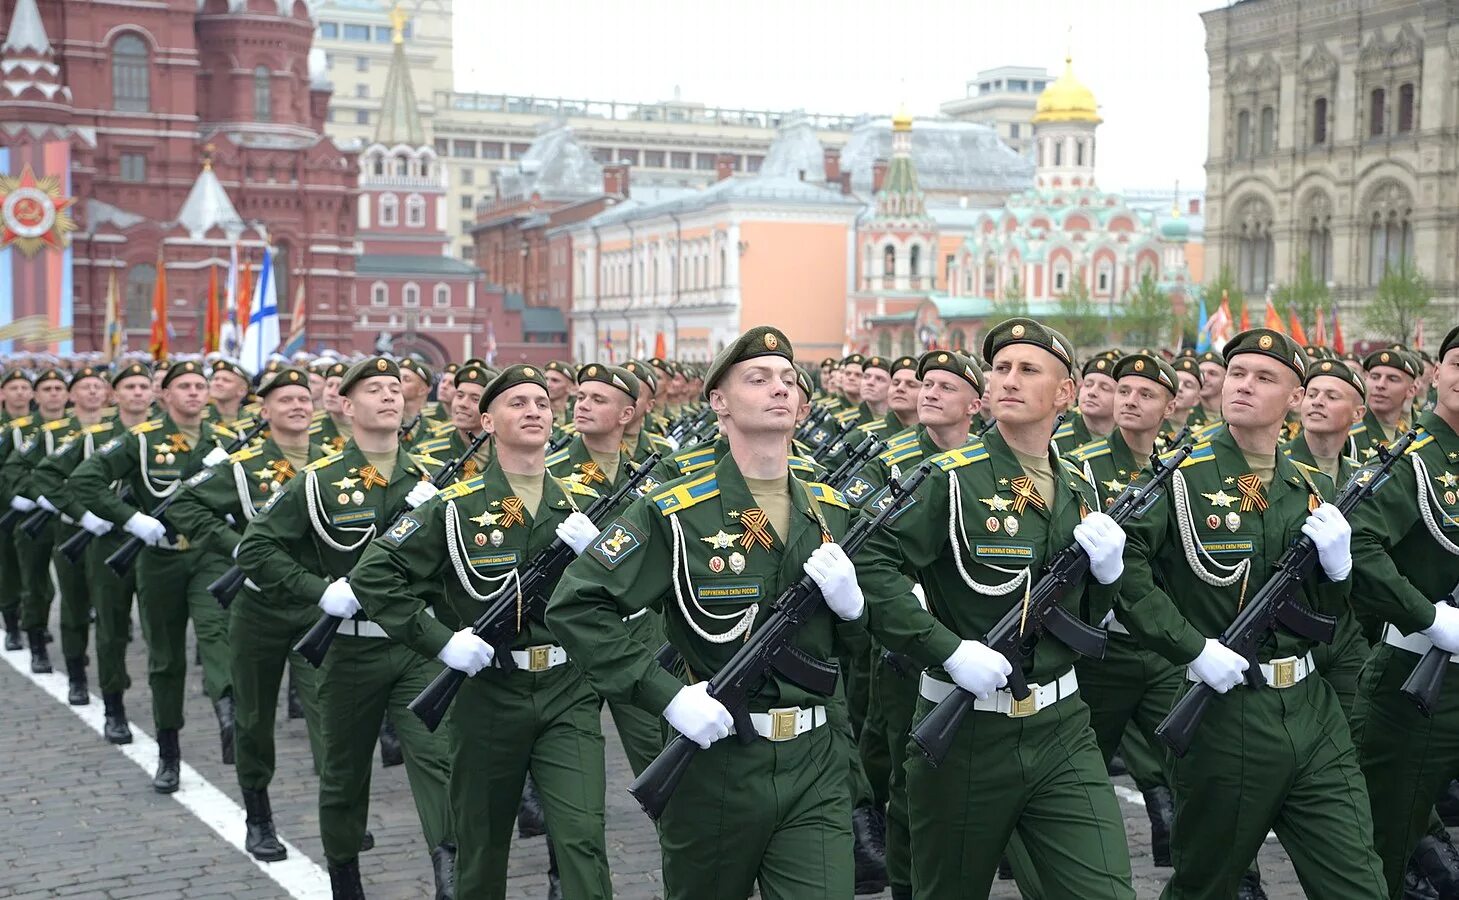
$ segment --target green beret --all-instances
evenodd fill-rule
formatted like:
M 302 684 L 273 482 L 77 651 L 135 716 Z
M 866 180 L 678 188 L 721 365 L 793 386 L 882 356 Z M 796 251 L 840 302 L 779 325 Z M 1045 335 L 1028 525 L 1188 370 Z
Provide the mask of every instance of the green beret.
M 1177 357 L 1172 364 L 1173 369 L 1178 373 L 1183 372 L 1192 375 L 1197 380 L 1198 384 L 1203 384 L 1203 377 L 1199 367 L 1199 363 L 1193 353 L 1190 355 Z
M 596 381 L 621 390 L 632 400 L 636 402 L 640 387 L 639 379 L 624 367 L 593 363 L 584 366 L 578 373 L 578 382 Z
M 1362 358 L 1356 351 L 1348 351 L 1341 355 L 1340 359 L 1344 361 L 1349 361 L 1357 363 L 1361 366 Z
M 111 385 L 115 388 L 125 379 L 131 377 L 144 377 L 150 379 L 153 373 L 146 365 L 138 361 L 134 361 L 112 373 L 110 380 Z
M 577 382 L 577 373 L 571 363 L 554 360 L 548 362 L 543 368 L 545 371 L 556 372 L 563 375 L 573 382 Z M 507 374 L 504 370 L 503 375 Z
M 1182 348 L 1177 358 L 1186 358 L 1195 359 L 1196 355 L 1195 349 L 1187 346 Z
M 890 374 L 890 362 L 887 358 L 880 356 L 871 356 L 865 358 L 863 365 L 864 369 L 877 368 L 882 369 Z
M 529 364 L 516 364 L 507 367 L 487 385 L 478 405 L 480 412 L 486 412 L 492 400 L 507 390 L 521 384 L 536 384 L 546 393 L 547 387 L 543 369 Z
M 866 362 L 866 358 L 863 354 L 857 353 L 851 353 L 841 360 L 841 366 L 852 365 L 864 366 Z
M 328 357 L 319 357 L 309 362 L 308 367 L 309 371 L 324 376 L 329 368 L 334 364 L 334 360 Z
M 185 375 L 198 375 L 206 378 L 206 370 L 202 363 L 191 360 L 171 364 L 163 370 L 159 364 L 158 371 L 164 371 L 161 387 L 165 389 L 176 379 Z
M 917 374 L 919 380 L 923 379 L 930 370 L 941 370 L 949 372 L 967 381 L 980 396 L 984 390 L 984 384 L 982 372 L 971 360 L 962 354 L 951 350 L 933 350 L 923 354 L 918 363 Z
M 814 384 L 809 373 L 801 366 L 797 365 L 795 368 L 797 385 L 805 396 L 808 401 L 813 398 L 815 389 Z
M 47 368 L 38 374 L 34 382 L 34 386 L 38 387 L 42 384 L 48 381 L 58 381 L 64 385 L 67 384 L 66 374 L 61 370 L 57 368 Z
M 793 349 L 791 343 L 781 331 L 771 326 L 757 326 L 747 331 L 717 354 L 704 377 L 703 395 L 706 400 L 710 392 L 714 389 L 731 366 L 743 361 L 769 355 L 779 356 L 793 363 Z
M 658 376 L 654 374 L 654 367 L 650 364 L 635 360 L 627 361 L 623 368 L 633 374 L 652 392 L 656 392 L 658 385 Z
M 171 360 L 164 358 L 155 362 L 154 367 L 154 372 L 166 372 L 172 365 Z
M 461 364 L 454 362 L 448 362 L 443 368 L 443 375 L 453 376 L 461 369 Z
M 660 357 L 653 357 L 648 361 L 651 366 L 667 374 L 672 374 L 672 368 L 670 363 Z
M 915 374 L 918 368 L 918 359 L 912 356 L 901 356 L 894 360 L 890 365 L 889 370 L 891 374 L 906 369 L 912 370 Z
M 337 361 L 328 366 L 323 373 L 326 378 L 335 377 L 343 378 L 349 369 L 345 362 Z
M 17 367 L 10 369 L 4 373 L 3 377 L 0 377 L 0 387 L 17 380 L 26 382 L 27 384 L 31 384 L 31 379 L 24 369 Z
M 74 387 L 77 383 L 86 378 L 96 378 L 106 382 L 108 374 L 105 369 L 91 366 L 84 366 L 72 374 L 68 387 Z
M 484 387 L 497 375 L 484 365 L 477 363 L 468 363 L 458 366 L 453 372 L 452 384 L 458 387 L 466 383 L 475 384 Z
M 1310 385 L 1313 380 L 1319 377 L 1333 377 L 1346 382 L 1356 389 L 1360 398 L 1366 401 L 1366 386 L 1364 376 L 1341 361 L 1330 359 L 1313 360 L 1308 369 L 1307 375 L 1304 381 L 1304 385 Z
M 1370 370 L 1379 366 L 1384 366 L 1396 369 L 1411 377 L 1416 378 L 1421 374 L 1422 366 L 1409 351 L 1398 348 L 1377 351 L 1368 355 L 1362 362 L 1365 369 Z
M 1137 376 L 1149 379 L 1164 387 L 1174 396 L 1179 388 L 1175 369 L 1162 358 L 1155 354 L 1137 353 L 1125 356 L 1113 366 L 1113 376 L 1117 381 L 1127 376 Z
M 285 361 L 277 359 L 270 359 L 264 367 L 263 374 L 275 374 L 280 371 L 288 365 Z M 215 365 L 215 371 L 218 369 Z
M 1459 325 L 1450 330 L 1442 342 L 1438 356 L 1438 360 L 1442 361 L 1449 351 L 1459 346 Z
M 999 350 L 1006 346 L 1014 344 L 1030 344 L 1046 350 L 1061 359 L 1072 377 L 1074 348 L 1062 334 L 1030 318 L 1016 317 L 1004 321 L 990 330 L 985 336 L 982 349 L 984 358 L 991 363 Z
M 1197 363 L 1212 363 L 1225 368 L 1227 363 L 1225 358 L 1219 353 L 1213 350 L 1207 350 L 1197 357 Z
M 819 367 L 823 369 L 828 368 L 833 368 L 838 365 L 838 361 L 832 357 L 828 357 L 821 360 Z
M 353 365 L 345 372 L 338 388 L 338 393 L 343 397 L 360 382 L 368 378 L 380 376 L 388 376 L 398 380 L 400 376 L 400 369 L 396 362 L 387 358 L 378 356 L 368 358 Z
M 211 366 L 211 371 L 214 375 L 220 372 L 229 372 L 245 380 L 251 380 L 251 375 L 238 364 L 229 360 L 219 359 L 213 362 Z
M 400 370 L 412 372 L 428 385 L 433 384 L 433 376 L 430 368 L 412 357 L 400 359 L 398 363 Z
M 1271 329 L 1256 328 L 1236 334 L 1224 347 L 1223 352 L 1228 367 L 1233 357 L 1246 353 L 1260 353 L 1281 362 L 1295 373 L 1300 381 L 1306 378 L 1307 359 L 1302 347 L 1287 335 Z
M 1113 373 L 1117 360 L 1113 360 L 1104 355 L 1099 355 L 1086 361 L 1081 370 L 1081 376 L 1087 376 L 1091 374 L 1099 374 L 1114 378 Z
M 259 398 L 266 397 L 269 393 L 278 388 L 293 386 L 308 388 L 308 374 L 304 369 L 293 366 L 285 366 L 266 376 L 256 393 Z

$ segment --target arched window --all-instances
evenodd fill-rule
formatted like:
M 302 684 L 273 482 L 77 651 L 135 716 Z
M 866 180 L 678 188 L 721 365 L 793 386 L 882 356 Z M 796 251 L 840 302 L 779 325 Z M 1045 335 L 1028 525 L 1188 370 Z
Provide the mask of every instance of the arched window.
M 1064 146 L 1063 141 L 1056 141 L 1054 144 L 1054 156 L 1053 165 L 1056 167 L 1063 165 L 1064 155 Z
M 143 39 L 137 35 L 128 33 L 117 38 L 112 47 L 112 89 L 114 110 L 144 112 L 150 109 L 150 72 L 147 46 Z
M 1382 136 L 1385 131 L 1385 114 L 1386 92 L 1383 88 L 1376 88 L 1370 92 L 1369 123 L 1369 137 L 1375 137 Z
M 1078 141 L 1075 143 L 1076 159 L 1076 165 L 1081 167 L 1085 165 L 1085 145 L 1083 141 Z
M 1111 290 L 1113 267 L 1111 263 L 1107 258 L 1099 262 L 1097 266 L 1096 277 L 1096 289 L 1097 293 L 1107 293 Z
M 1269 205 L 1259 198 L 1251 198 L 1239 207 L 1237 235 L 1238 239 L 1238 282 L 1241 289 L 1249 294 L 1260 294 L 1266 290 L 1274 275 L 1274 244 L 1271 232 L 1273 218 Z
M 420 287 L 414 283 L 408 283 L 404 286 L 402 294 L 403 305 L 408 308 L 418 308 L 420 304 Z
M 1309 196 L 1303 210 L 1306 234 L 1306 259 L 1313 277 L 1322 283 L 1331 282 L 1333 275 L 1333 237 L 1331 228 L 1332 204 L 1328 196 L 1320 191 L 1313 191 Z
M 384 226 L 396 226 L 399 222 L 398 196 L 392 193 L 386 193 L 381 195 L 379 202 L 379 216 L 380 224 Z
M 1374 191 L 1368 203 L 1369 227 L 1369 285 L 1377 285 L 1388 269 L 1397 270 L 1414 259 L 1414 234 L 1411 222 L 1412 200 L 1406 188 L 1396 182 L 1388 181 Z
M 1317 146 L 1326 145 L 1327 139 L 1328 101 L 1324 96 L 1314 99 L 1312 110 L 1312 145 Z
M 1251 153 L 1251 116 L 1249 111 L 1243 110 L 1237 114 L 1235 156 L 1239 159 L 1248 157 Z
M 896 255 L 894 246 L 888 244 L 883 249 L 883 276 L 890 277 L 895 275 L 895 259 Z
M 921 248 L 920 245 L 914 245 L 910 248 L 909 259 L 909 274 L 911 278 L 915 279 L 920 277 Z
M 451 294 L 450 287 L 445 284 L 437 284 L 434 289 L 434 305 L 439 308 L 449 307 L 451 302 Z
M 272 120 L 271 76 L 268 67 L 260 65 L 253 70 L 254 115 L 255 121 L 268 122 Z
M 407 212 L 406 223 L 408 227 L 420 228 L 425 226 L 425 210 L 426 206 L 424 198 L 418 194 L 412 194 L 407 199 Z
M 387 306 L 388 294 L 388 289 L 384 283 L 377 282 L 372 285 L 371 290 L 371 306 L 382 307 Z
M 728 284 L 727 252 L 725 246 L 719 247 L 719 268 L 720 284 L 724 285 Z
M 154 265 L 143 263 L 131 267 L 126 274 L 125 301 L 125 328 L 130 329 L 145 329 L 150 326 L 152 307 L 156 281 L 156 269 Z
M 983 296 L 990 299 L 995 296 L 997 288 L 997 264 L 993 253 L 988 253 L 983 262 Z
M 1066 259 L 1061 259 L 1055 263 L 1053 274 L 1053 290 L 1057 293 L 1064 293 L 1068 288 L 1069 264 Z
M 1398 110 L 1397 121 L 1395 131 L 1399 133 L 1408 133 L 1414 130 L 1415 106 L 1415 87 L 1413 83 L 1404 83 L 1399 87 Z
M 1271 153 L 1275 147 L 1275 111 L 1270 105 L 1262 108 L 1260 115 L 1260 153 L 1265 154 Z

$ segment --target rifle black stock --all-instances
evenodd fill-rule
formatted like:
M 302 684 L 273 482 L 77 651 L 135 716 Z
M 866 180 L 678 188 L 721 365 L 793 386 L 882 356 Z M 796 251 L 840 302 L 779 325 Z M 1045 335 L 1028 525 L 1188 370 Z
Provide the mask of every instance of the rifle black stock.
M 874 435 L 868 434 L 866 438 L 853 450 L 834 472 L 824 480 L 827 485 L 839 490 L 873 457 L 883 449 L 884 443 Z
M 52 514 L 49 510 L 38 506 L 20 524 L 21 531 L 32 539 L 38 539 L 49 521 Z
M 1336 619 L 1312 611 L 1300 598 L 1301 585 L 1319 562 L 1316 546 L 1309 537 L 1301 534 L 1274 564 L 1273 573 L 1253 598 L 1247 601 L 1236 618 L 1221 634 L 1219 642 L 1248 660 L 1246 683 L 1254 689 L 1267 685 L 1256 658 L 1260 645 L 1278 624 L 1302 637 L 1329 644 L 1335 635 Z M 1217 692 L 1205 682 L 1197 682 L 1178 701 L 1156 729 L 1156 734 L 1178 758 L 1187 754 L 1202 718 Z M 1360 470 L 1346 485 L 1335 504 L 1345 517 L 1372 494 L 1373 490 L 1416 438 L 1416 431 L 1409 431 L 1390 447 L 1379 449 L 1381 460 L 1378 465 Z
M 92 533 L 83 529 L 78 531 L 58 546 L 59 552 L 70 562 L 74 564 L 80 563 L 86 548 L 94 537 Z M 129 485 L 124 485 L 117 496 L 124 503 L 131 503 L 133 495 Z
M 518 605 L 520 601 L 524 616 L 541 617 L 549 589 L 576 555 L 570 546 L 557 537 L 524 568 L 518 580 L 507 582 L 472 626 L 473 633 L 492 646 L 495 665 L 508 672 L 515 668 L 509 646 L 518 634 Z M 446 668 L 407 706 L 432 731 L 436 730 L 467 676 L 459 670 Z M 590 505 L 585 514 L 597 525 L 645 478 L 662 457 L 656 452 L 645 458 L 644 462 L 632 468 L 611 494 L 602 495 Z
M 1029 590 L 1027 602 L 1013 605 L 983 639 L 985 644 L 1005 656 L 1011 667 L 1007 688 L 1015 700 L 1023 701 L 1031 695 L 1022 667 L 1032 640 L 1045 630 L 1084 657 L 1103 658 L 1108 635 L 1069 614 L 1059 603 L 1066 589 L 1083 579 L 1089 570 L 1089 556 L 1076 541 L 1051 558 L 1038 582 Z M 933 767 L 939 765 L 946 756 L 963 719 L 974 708 L 975 696 L 957 687 L 924 717 L 912 731 L 912 739 Z M 1127 486 L 1106 513 L 1120 525 L 1145 513 L 1170 475 L 1190 454 L 1191 446 L 1181 446 L 1165 460 L 1154 459 L 1149 480 Z
M 1401 687 L 1401 691 L 1416 703 L 1422 714 L 1430 719 L 1437 708 L 1444 677 L 1453 655 L 1439 647 L 1433 645 L 1424 654 Z M 1459 583 L 1441 602 L 1454 606 L 1459 605 Z
M 750 720 L 748 702 L 750 693 L 772 669 L 810 692 L 829 695 L 835 688 L 837 668 L 806 656 L 792 644 L 797 630 L 824 601 L 818 587 L 809 575 L 804 575 L 778 596 L 767 619 L 746 641 L 723 668 L 709 680 L 708 694 L 726 706 L 735 722 L 735 737 L 744 744 L 758 739 Z M 657 821 L 700 748 L 695 742 L 678 733 L 630 786 L 629 791 L 652 819 Z M 931 463 L 923 463 L 900 484 L 896 478 L 888 480 L 889 495 L 894 501 L 879 509 L 877 515 L 858 518 L 841 544 L 847 555 L 853 558 L 871 536 L 902 508 L 906 497 L 914 492 L 930 472 Z

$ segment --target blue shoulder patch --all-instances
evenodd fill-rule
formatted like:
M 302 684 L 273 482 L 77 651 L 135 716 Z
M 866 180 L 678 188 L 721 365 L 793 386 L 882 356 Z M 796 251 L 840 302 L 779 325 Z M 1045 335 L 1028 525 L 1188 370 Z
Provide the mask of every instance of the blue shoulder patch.
M 604 529 L 589 547 L 588 551 L 589 555 L 600 562 L 603 566 L 611 571 L 643 546 L 644 537 L 630 522 L 620 518 Z

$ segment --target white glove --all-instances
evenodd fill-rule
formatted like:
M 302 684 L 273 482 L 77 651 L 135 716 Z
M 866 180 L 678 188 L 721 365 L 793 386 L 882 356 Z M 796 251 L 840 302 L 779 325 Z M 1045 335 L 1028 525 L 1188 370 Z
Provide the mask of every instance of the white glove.
M 1219 693 L 1224 694 L 1243 681 L 1245 674 L 1249 667 L 1249 661 L 1243 656 L 1228 648 L 1217 639 L 1207 638 L 1203 649 L 1199 655 L 1190 665 L 1191 671 L 1202 681 Z
M 979 641 L 963 640 L 957 649 L 944 661 L 943 666 L 959 687 L 985 701 L 997 690 L 1005 687 L 1012 670 L 1011 665 L 1005 657 Z
M 1459 653 L 1459 609 L 1445 603 L 1440 603 L 1435 606 L 1434 624 L 1420 632 L 1442 650 L 1451 653 Z
M 33 511 L 37 505 L 33 500 L 17 495 L 12 498 L 10 502 L 11 508 L 21 512 L 28 512 Z
M 203 461 L 204 467 L 212 467 L 228 460 L 230 454 L 224 449 L 216 446 L 205 455 Z
M 471 628 L 464 628 L 453 635 L 439 652 L 436 657 L 448 667 L 472 676 L 491 664 L 494 654 L 492 647 L 475 634 Z
M 85 511 L 79 524 L 86 531 L 96 536 L 101 536 L 110 532 L 114 528 L 113 523 L 100 517 L 89 511 Z
M 708 682 L 700 682 L 681 689 L 664 709 L 663 716 L 674 729 L 696 743 L 703 749 L 708 749 L 713 742 L 729 735 L 733 727 L 733 720 L 727 709 L 718 701 L 707 694 Z
M 327 614 L 338 618 L 347 619 L 351 618 L 361 607 L 350 586 L 347 578 L 339 578 L 327 586 L 318 601 L 319 607 Z
M 155 546 L 162 541 L 166 533 L 166 526 L 159 520 L 144 513 L 134 513 L 123 525 L 123 529 L 150 546 Z
M 1089 557 L 1091 575 L 1102 585 L 1112 584 L 1120 578 L 1123 572 L 1123 555 L 1126 539 L 1123 529 L 1107 514 L 1095 511 L 1088 514 L 1074 529 L 1073 536 Z
M 435 496 L 440 490 L 430 481 L 422 480 L 412 487 L 405 499 L 407 504 L 411 509 L 415 509 Z
M 666 436 L 662 439 L 671 447 L 672 452 L 677 452 L 680 448 L 679 441 L 671 437 Z
M 576 554 L 580 555 L 595 538 L 599 535 L 600 531 L 588 516 L 583 513 L 575 511 L 556 527 L 556 536 L 573 549 Z
M 42 494 L 36 498 L 36 504 L 41 508 L 52 514 L 59 514 L 58 508 Z
M 805 572 L 810 575 L 820 590 L 828 607 L 842 620 L 849 621 L 859 618 L 865 607 L 864 597 L 857 581 L 855 567 L 840 545 L 835 543 L 823 543 L 814 550 L 803 566 Z
M 1315 543 L 1323 570 L 1333 582 L 1345 581 L 1351 573 L 1352 561 L 1350 546 L 1351 526 L 1337 507 L 1329 503 L 1323 503 L 1309 515 L 1301 530 Z

